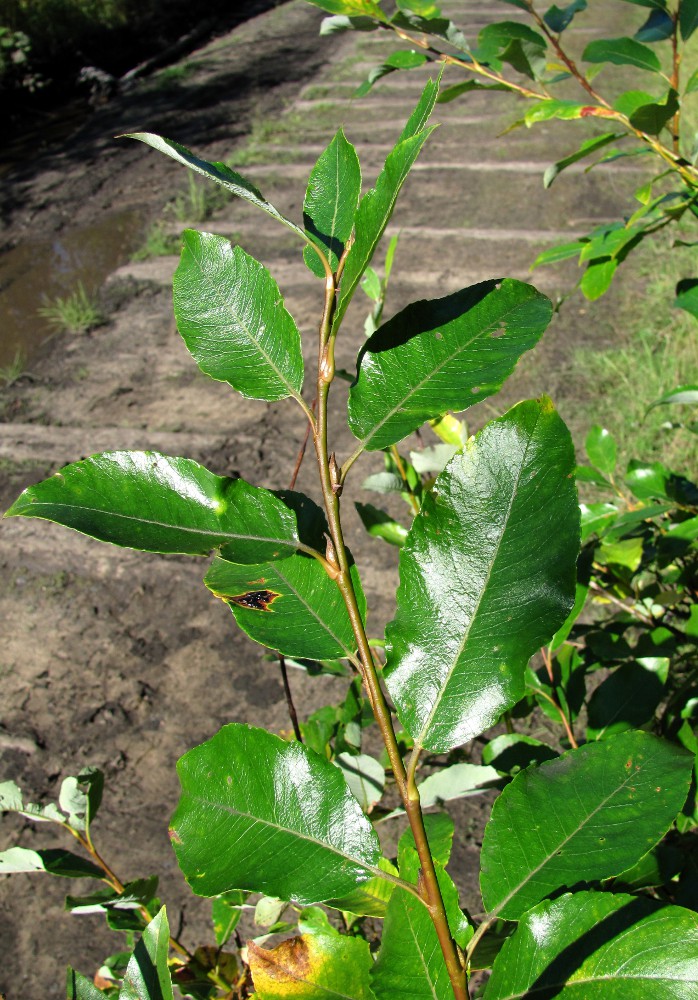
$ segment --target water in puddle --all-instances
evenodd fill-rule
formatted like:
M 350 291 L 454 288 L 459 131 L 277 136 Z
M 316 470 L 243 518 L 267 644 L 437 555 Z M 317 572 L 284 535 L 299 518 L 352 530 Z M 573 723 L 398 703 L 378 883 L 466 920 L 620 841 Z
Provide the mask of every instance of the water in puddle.
M 91 225 L 59 233 L 47 240 L 26 240 L 0 256 L 0 367 L 11 364 L 18 351 L 27 362 L 37 356 L 53 331 L 49 323 L 37 311 L 58 296 L 65 297 L 75 291 L 80 281 L 91 296 L 96 294 L 108 275 L 127 260 L 138 245 L 144 229 L 143 215 L 135 209 L 112 214 Z

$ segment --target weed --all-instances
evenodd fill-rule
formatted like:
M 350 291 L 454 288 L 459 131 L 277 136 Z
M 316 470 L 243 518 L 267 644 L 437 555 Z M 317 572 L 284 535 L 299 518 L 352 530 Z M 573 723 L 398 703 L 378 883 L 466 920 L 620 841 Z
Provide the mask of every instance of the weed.
M 228 202 L 229 197 L 222 188 L 210 190 L 193 175 L 189 175 L 186 189 L 178 193 L 171 205 L 172 211 L 176 220 L 182 223 L 205 222 L 218 209 Z
M 25 371 L 25 364 L 26 360 L 22 351 L 17 349 L 11 362 L 7 365 L 0 368 L 0 383 L 3 387 L 8 388 L 14 384 L 21 378 Z
M 105 318 L 95 299 L 88 294 L 82 282 L 78 282 L 76 290 L 65 297 L 57 297 L 38 309 L 39 315 L 46 319 L 55 332 L 80 333 L 85 333 L 105 323 Z
M 148 231 L 143 244 L 130 258 L 134 261 L 141 261 L 156 257 L 171 255 L 177 253 L 179 246 L 179 240 L 167 232 L 163 223 L 160 219 L 152 225 Z

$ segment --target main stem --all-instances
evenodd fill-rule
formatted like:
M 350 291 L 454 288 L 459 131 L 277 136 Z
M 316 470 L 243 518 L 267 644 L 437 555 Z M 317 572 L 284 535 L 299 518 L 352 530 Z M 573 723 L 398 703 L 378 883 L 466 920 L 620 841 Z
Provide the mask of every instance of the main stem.
M 374 715 L 381 731 L 395 779 L 412 830 L 420 861 L 424 901 L 431 915 L 445 960 L 455 1000 L 469 1000 L 466 973 L 450 931 L 444 904 L 428 842 L 417 788 L 413 780 L 408 781 L 389 711 L 377 673 L 374 659 L 366 634 L 351 577 L 349 559 L 344 541 L 340 515 L 340 474 L 333 457 L 328 454 L 327 404 L 330 387 L 334 377 L 334 339 L 331 329 L 336 300 L 335 279 L 328 276 L 326 281 L 325 302 L 320 328 L 317 394 L 317 418 L 314 440 L 323 497 L 331 541 L 328 545 L 327 562 L 335 568 L 335 578 L 345 603 L 356 641 L 363 680 Z

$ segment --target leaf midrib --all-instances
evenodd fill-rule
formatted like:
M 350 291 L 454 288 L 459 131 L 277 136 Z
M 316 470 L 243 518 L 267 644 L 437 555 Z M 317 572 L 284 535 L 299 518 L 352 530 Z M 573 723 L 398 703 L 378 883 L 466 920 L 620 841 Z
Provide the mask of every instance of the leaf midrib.
M 289 827 L 285 827 L 270 820 L 254 815 L 232 806 L 200 796 L 191 795 L 191 800 L 200 805 L 220 810 L 251 821 L 253 826 L 260 825 L 294 837 L 320 847 L 342 859 L 362 868 L 373 875 L 387 881 L 392 881 L 382 869 L 363 860 L 352 856 L 332 845 Z
M 288 390 L 290 396 L 299 400 L 299 392 L 291 383 L 287 377 L 278 367 L 264 348 L 259 340 L 255 338 L 248 326 L 241 318 L 236 305 L 228 298 L 224 297 L 220 291 L 219 283 L 211 283 L 213 287 L 213 292 L 220 305 L 221 311 L 229 310 L 248 340 L 257 350 L 276 374 L 279 380 Z M 258 273 L 255 277 L 255 285 L 259 275 L 265 275 L 274 285 L 281 300 L 280 306 L 290 319 L 297 334 L 297 329 L 293 320 L 283 304 L 283 299 L 275 279 L 265 267 L 245 253 L 246 258 L 254 262 L 258 269 Z M 188 249 L 203 278 L 205 273 L 200 259 L 196 251 L 189 244 Z M 237 261 L 233 252 L 233 260 L 237 269 Z M 291 350 L 287 348 L 287 354 L 291 356 Z
M 296 598 L 311 614 L 326 632 L 340 647 L 348 657 L 354 657 L 354 650 L 348 649 L 346 644 L 340 637 L 335 634 L 327 623 L 320 617 L 316 611 L 305 599 L 293 585 L 288 578 L 283 575 L 276 564 L 270 562 L 269 567 L 276 574 L 277 578 L 283 582 L 293 594 Z M 340 604 L 340 608 L 345 607 Z
M 56 502 L 34 501 L 28 505 L 27 512 L 42 508 L 77 510 L 104 517 L 124 520 L 177 532 L 227 540 L 233 540 L 265 542 L 287 546 L 294 551 L 305 548 L 298 543 L 283 539 L 257 535 L 227 532 L 223 529 L 216 531 L 209 529 L 185 526 L 180 524 L 174 525 L 170 523 L 108 510 L 81 505 Z M 39 516 L 35 514 L 29 516 Z
M 559 851 L 581 832 L 596 815 L 601 810 L 617 795 L 621 793 L 631 780 L 636 781 L 638 777 L 637 771 L 625 776 L 624 780 L 604 799 L 590 812 L 588 812 L 583 821 L 570 834 L 566 836 L 558 843 L 553 851 L 548 853 L 544 860 L 533 869 L 528 872 L 526 878 L 520 881 L 516 887 L 492 910 L 490 916 L 494 916 L 500 913 L 507 903 L 519 893 L 523 887 L 530 883 L 531 879 L 541 871 Z
M 464 650 L 474 623 L 477 617 L 496 563 L 503 540 L 507 532 L 512 509 L 518 496 L 519 485 L 530 447 L 540 419 L 540 413 L 537 414 L 535 424 L 529 433 L 528 440 L 519 464 L 516 479 L 512 486 L 511 497 L 507 509 L 503 528 L 497 541 L 477 603 L 471 616 L 470 621 L 454 656 L 446 676 L 440 686 L 439 694 L 426 721 L 415 740 L 415 746 L 423 746 L 423 740 L 443 699 L 447 687 L 456 669 Z
M 363 449 L 395 414 L 404 409 L 406 403 L 416 394 L 432 379 L 463 352 L 472 346 L 475 341 L 484 336 L 489 335 L 492 329 L 500 326 L 502 322 L 506 322 L 514 311 L 520 308 L 521 302 L 502 312 L 499 321 L 491 323 L 485 328 L 475 333 L 471 338 L 443 360 L 438 366 L 434 368 L 406 394 L 402 398 L 385 416 L 382 420 L 375 424 L 368 435 L 359 440 Z

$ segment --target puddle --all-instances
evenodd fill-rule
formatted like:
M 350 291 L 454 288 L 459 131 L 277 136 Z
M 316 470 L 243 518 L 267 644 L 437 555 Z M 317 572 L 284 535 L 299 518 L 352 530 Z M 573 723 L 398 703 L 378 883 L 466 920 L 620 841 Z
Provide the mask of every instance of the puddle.
M 70 295 L 81 281 L 89 295 L 95 295 L 110 273 L 128 260 L 131 253 L 138 247 L 144 228 L 143 213 L 133 210 L 110 214 L 95 224 L 58 233 L 51 240 L 26 240 L 0 256 L 0 367 L 10 364 L 19 350 L 28 363 L 40 353 L 42 346 L 54 332 L 49 324 L 38 313 L 38 309 L 49 300 Z

